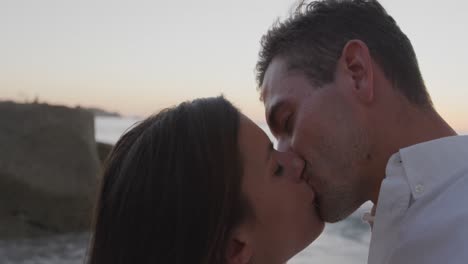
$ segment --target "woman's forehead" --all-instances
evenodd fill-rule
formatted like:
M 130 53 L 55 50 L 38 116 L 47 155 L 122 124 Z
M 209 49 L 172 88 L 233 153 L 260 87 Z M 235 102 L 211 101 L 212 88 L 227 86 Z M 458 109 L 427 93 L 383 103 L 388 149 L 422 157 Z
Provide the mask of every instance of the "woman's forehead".
M 265 164 L 268 157 L 269 152 L 272 147 L 272 143 L 266 134 L 260 127 L 247 117 L 245 115 L 241 115 L 240 121 L 239 138 L 239 146 L 243 161 L 248 164 L 251 163 L 255 163 L 256 166 L 261 166 L 261 164 Z

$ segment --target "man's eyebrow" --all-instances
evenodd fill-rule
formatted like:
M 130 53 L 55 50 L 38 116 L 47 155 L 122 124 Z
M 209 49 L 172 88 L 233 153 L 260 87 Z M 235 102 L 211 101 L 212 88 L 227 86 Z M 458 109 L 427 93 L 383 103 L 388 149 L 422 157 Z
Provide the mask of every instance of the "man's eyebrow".
M 277 111 L 278 111 L 283 104 L 283 103 L 281 100 L 280 102 L 274 103 L 270 109 L 270 110 L 267 115 L 267 122 L 270 127 L 271 130 L 274 134 L 277 129 L 277 124 L 275 116 Z

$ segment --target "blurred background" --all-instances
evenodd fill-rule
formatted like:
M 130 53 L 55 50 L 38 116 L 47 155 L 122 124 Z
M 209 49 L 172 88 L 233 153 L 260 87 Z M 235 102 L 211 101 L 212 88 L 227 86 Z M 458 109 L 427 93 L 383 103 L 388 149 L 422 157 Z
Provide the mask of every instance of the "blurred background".
M 111 146 L 127 128 L 142 118 L 163 108 L 194 98 L 223 94 L 266 131 L 263 108 L 256 90 L 254 69 L 261 37 L 277 18 L 285 18 L 296 2 L 287 0 L 190 1 L 102 0 L 0 0 L 0 150 L 0 253 L 0 263 L 82 263 L 89 237 L 86 226 L 92 202 L 87 198 L 93 190 L 93 180 L 80 175 L 95 175 L 100 169 L 100 162 Z M 381 4 L 387 9 L 410 39 L 418 57 L 422 73 L 437 110 L 460 134 L 468 134 L 468 93 L 465 80 L 468 67 L 467 3 L 462 1 L 382 0 Z M 327 226 L 324 236 L 289 263 L 309 263 L 320 260 L 324 263 L 365 263 L 370 235 L 368 226 L 360 221 L 360 215 L 370 207 L 366 205 L 342 223 Z

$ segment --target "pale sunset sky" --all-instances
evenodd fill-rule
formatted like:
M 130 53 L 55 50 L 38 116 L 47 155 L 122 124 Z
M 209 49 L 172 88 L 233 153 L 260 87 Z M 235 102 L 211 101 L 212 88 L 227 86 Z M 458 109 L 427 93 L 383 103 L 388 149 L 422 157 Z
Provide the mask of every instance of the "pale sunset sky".
M 231 1 L 209 0 L 187 1 L 135 0 L 0 0 L 0 100 L 31 101 L 37 96 L 41 102 L 74 106 L 98 107 L 128 115 L 144 116 L 187 99 L 223 94 L 257 122 L 261 123 L 264 119 L 263 105 L 258 101 L 254 71 L 261 36 L 278 17 L 285 18 L 295 2 L 287 0 L 243 0 Z M 411 40 L 416 52 L 424 79 L 437 109 L 458 132 L 468 134 L 468 91 L 465 79 L 468 75 L 468 2 L 459 0 L 382 0 L 381 3 L 394 18 Z

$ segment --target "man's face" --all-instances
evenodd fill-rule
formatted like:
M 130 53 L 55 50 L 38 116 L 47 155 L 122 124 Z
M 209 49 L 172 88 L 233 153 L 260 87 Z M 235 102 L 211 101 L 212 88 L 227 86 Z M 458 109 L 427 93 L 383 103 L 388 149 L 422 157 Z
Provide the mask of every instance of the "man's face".
M 278 141 L 278 147 L 279 151 L 292 150 L 306 160 L 306 171 L 309 185 L 315 192 L 317 205 L 320 217 L 326 222 L 336 222 L 346 217 L 358 208 L 366 200 L 366 184 L 363 175 L 370 159 L 369 152 L 370 146 L 363 116 L 360 109 L 354 101 L 353 97 L 347 90 L 351 84 L 348 78 L 337 70 L 334 81 L 322 87 L 314 87 L 303 72 L 288 70 L 285 60 L 276 57 L 267 69 L 263 82 L 262 91 L 268 125 Z

